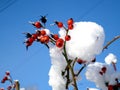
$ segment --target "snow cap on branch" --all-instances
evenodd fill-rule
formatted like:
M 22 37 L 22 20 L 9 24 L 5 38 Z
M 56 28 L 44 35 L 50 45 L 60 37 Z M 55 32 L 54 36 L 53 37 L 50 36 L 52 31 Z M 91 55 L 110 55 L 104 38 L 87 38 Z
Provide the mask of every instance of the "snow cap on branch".
M 116 63 L 117 61 L 117 59 L 115 55 L 111 53 L 109 53 L 107 57 L 106 55 L 105 61 L 107 64 Z
M 87 70 L 85 74 L 87 79 L 95 83 L 97 85 L 95 86 L 103 90 L 108 90 L 107 86 L 110 85 L 116 85 L 117 84 L 117 80 L 116 79 L 120 80 L 120 72 L 115 71 L 110 65 L 103 63 L 96 62 L 92 64 L 90 64 L 88 65 Z
M 72 36 L 71 37 L 71 40 L 67 42 L 66 43 L 66 47 L 68 55 L 70 58 L 75 59 L 76 57 L 86 61 L 90 61 L 94 59 L 97 54 L 101 53 L 102 49 L 103 49 L 103 45 L 105 37 L 104 31 L 102 27 L 99 25 L 93 22 L 75 22 L 74 24 L 74 28 L 71 30 L 69 30 L 68 35 Z M 60 36 L 64 38 L 66 34 L 66 30 L 65 32 L 64 28 L 61 28 L 59 32 Z
M 100 89 L 92 88 L 87 88 L 87 90 L 98 90 Z

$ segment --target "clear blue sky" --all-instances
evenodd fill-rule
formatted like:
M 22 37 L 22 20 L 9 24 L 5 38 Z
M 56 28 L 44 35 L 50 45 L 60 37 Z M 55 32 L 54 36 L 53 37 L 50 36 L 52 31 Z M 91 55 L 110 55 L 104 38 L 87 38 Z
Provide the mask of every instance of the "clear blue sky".
M 97 23 L 103 26 L 105 30 L 106 38 L 105 43 L 110 40 L 115 36 L 120 34 L 120 0 L 0 0 L 0 81 L 4 75 L 4 71 L 8 70 L 10 71 L 13 78 L 14 79 L 18 79 L 20 82 L 22 87 L 36 86 L 40 90 L 51 90 L 51 88 L 48 84 L 48 80 L 49 80 L 48 74 L 50 67 L 51 63 L 50 61 L 49 52 L 46 47 L 38 43 L 34 43 L 29 49 L 27 52 L 23 43 L 23 42 L 25 38 L 23 34 L 21 33 L 26 32 L 30 32 L 32 33 L 36 30 L 27 22 L 30 21 L 35 21 L 39 19 L 40 15 L 44 15 L 48 14 L 47 18 L 48 18 L 47 26 L 52 32 L 56 33 L 58 30 L 58 28 L 54 26 L 51 27 L 50 25 L 54 20 L 58 20 L 64 22 L 68 19 L 72 17 L 75 21 L 92 21 Z M 115 53 L 118 58 L 118 66 L 120 69 L 120 53 L 120 40 L 118 40 L 110 46 L 108 50 L 105 50 L 101 55 L 97 56 L 97 60 L 101 62 L 104 62 L 104 57 L 110 52 Z M 93 86 L 93 84 L 86 82 L 83 78 L 82 80 L 79 84 L 80 90 L 86 90 L 85 88 L 88 86 Z M 6 86 L 0 83 L 0 87 L 4 87 Z

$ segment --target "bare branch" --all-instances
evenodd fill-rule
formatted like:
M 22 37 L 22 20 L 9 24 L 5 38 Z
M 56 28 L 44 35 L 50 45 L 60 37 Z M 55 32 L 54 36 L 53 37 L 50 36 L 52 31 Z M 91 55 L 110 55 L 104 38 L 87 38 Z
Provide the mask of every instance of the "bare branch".
M 77 77 L 86 66 L 86 64 L 84 64 L 80 69 L 76 75 Z
M 103 51 L 108 48 L 109 44 L 110 45 L 115 41 L 120 38 L 120 35 L 115 37 L 104 46 L 102 51 Z

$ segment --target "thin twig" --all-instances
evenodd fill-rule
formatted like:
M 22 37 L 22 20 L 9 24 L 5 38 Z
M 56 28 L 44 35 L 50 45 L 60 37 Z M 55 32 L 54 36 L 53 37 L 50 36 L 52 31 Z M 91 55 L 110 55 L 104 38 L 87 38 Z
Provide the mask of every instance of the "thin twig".
M 73 61 L 72 68 L 73 68 L 77 60 L 77 59 L 76 57 Z
M 108 46 L 118 39 L 120 38 L 120 35 L 115 37 L 104 46 L 102 51 L 103 51 L 108 48 Z
M 85 66 L 82 66 L 76 75 L 77 77 L 81 72 L 86 66 L 86 64 L 83 65 Z

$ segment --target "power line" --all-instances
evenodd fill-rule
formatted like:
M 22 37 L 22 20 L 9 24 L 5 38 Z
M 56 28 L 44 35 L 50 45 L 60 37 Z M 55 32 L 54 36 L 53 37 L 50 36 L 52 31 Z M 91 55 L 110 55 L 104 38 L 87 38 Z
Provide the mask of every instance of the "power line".
M 16 2 L 18 0 L 9 0 L 1 2 L 2 5 L 0 7 L 0 13 L 7 9 L 8 8 Z
M 82 19 L 83 18 L 93 10 L 105 1 L 106 0 L 100 0 L 96 3 L 84 13 L 82 14 L 80 18 Z

